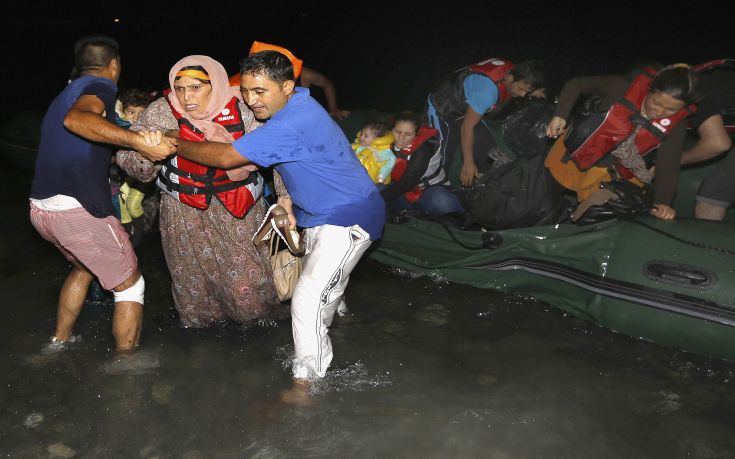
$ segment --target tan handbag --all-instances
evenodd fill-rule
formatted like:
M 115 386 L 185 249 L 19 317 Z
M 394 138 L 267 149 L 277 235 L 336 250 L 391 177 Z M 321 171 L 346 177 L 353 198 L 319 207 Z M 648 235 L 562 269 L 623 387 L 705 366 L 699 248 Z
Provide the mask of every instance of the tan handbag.
M 293 293 L 301 271 L 302 258 L 294 255 L 289 249 L 278 250 L 279 244 L 279 237 L 274 231 L 271 235 L 270 240 L 270 250 L 274 284 L 280 300 L 282 302 L 291 298 Z
M 271 264 L 273 273 L 273 279 L 279 298 L 282 302 L 291 298 L 300 274 L 302 259 L 305 249 L 301 235 L 298 231 L 289 229 L 290 224 L 286 210 L 275 203 L 269 209 L 260 227 L 256 232 L 252 239 L 255 244 L 259 245 L 269 241 L 270 247 Z M 279 251 L 279 240 L 283 240 L 288 248 Z

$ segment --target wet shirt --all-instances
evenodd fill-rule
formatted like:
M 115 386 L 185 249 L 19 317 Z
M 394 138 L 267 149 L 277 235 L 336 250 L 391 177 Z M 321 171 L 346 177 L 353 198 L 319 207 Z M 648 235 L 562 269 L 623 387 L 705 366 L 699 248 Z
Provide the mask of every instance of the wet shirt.
M 299 226 L 307 228 L 327 224 L 346 227 L 358 225 L 370 234 L 372 240 L 380 239 L 385 219 L 384 202 L 371 179 L 355 155 L 348 140 L 340 128 L 319 103 L 310 96 L 308 89 L 298 87 L 284 107 L 276 113 L 261 127 L 235 141 L 232 146 L 243 156 L 263 167 L 274 165 L 281 176 L 294 203 L 294 211 Z
M 115 215 L 110 197 L 111 193 L 108 175 L 111 159 L 111 149 L 104 145 L 90 142 L 68 131 L 64 126 L 64 118 L 70 109 L 82 95 L 92 95 L 97 97 L 105 104 L 106 118 L 113 123 L 115 119 L 114 105 L 117 88 L 114 82 L 109 79 L 88 75 L 73 80 L 52 102 L 45 115 L 41 127 L 41 137 L 30 198 L 44 199 L 57 195 L 73 196 L 92 215 L 99 218 Z

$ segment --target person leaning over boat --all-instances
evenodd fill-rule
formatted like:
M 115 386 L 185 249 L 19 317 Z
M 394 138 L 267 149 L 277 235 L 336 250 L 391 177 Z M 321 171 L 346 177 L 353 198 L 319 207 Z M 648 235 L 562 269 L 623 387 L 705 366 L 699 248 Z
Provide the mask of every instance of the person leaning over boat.
M 678 183 L 680 155 L 686 129 L 685 120 L 696 108 L 692 105 L 700 98 L 697 74 L 687 64 L 675 64 L 662 69 L 657 73 L 642 71 L 632 81 L 621 75 L 612 75 L 572 78 L 562 88 L 555 113 L 547 127 L 547 136 L 558 139 L 547 155 L 545 164 L 555 179 L 563 186 L 577 193 L 577 199 L 581 202 L 598 189 L 601 182 L 610 181 L 612 176 L 620 176 L 639 186 L 653 182 L 654 188 L 652 215 L 667 220 L 675 218 L 675 211 L 671 206 Z M 581 94 L 600 97 L 595 109 L 599 113 L 584 120 L 565 133 L 568 118 L 575 103 Z M 643 156 L 657 149 L 655 175 L 646 165 Z
M 259 120 L 266 121 L 263 126 L 230 144 L 217 142 L 198 143 L 178 140 L 178 156 L 215 167 L 230 168 L 250 164 L 266 167 L 273 164 L 282 177 L 291 198 L 279 197 L 278 203 L 287 209 L 293 227 L 303 226 L 306 249 L 301 274 L 291 301 L 292 322 L 295 354 L 293 369 L 296 386 L 283 397 L 290 402 L 293 395 L 303 394 L 310 379 L 324 376 L 333 356 L 328 330 L 338 305 L 344 302 L 344 294 L 351 272 L 372 241 L 381 238 L 385 215 L 385 206 L 374 184 L 352 151 L 350 144 L 341 129 L 319 103 L 309 96 L 308 90 L 294 85 L 293 65 L 284 54 L 271 50 L 253 53 L 243 61 L 241 87 L 243 98 Z
M 427 216 L 434 217 L 450 214 L 465 214 L 464 209 L 456 195 L 445 185 L 429 185 L 426 178 L 431 175 L 431 159 L 440 147 L 439 134 L 436 129 L 424 125 L 420 116 L 412 112 L 408 111 L 400 113 L 394 117 L 391 129 L 394 140 L 391 148 L 397 159 L 391 174 L 391 182 L 379 191 L 387 206 L 391 210 L 415 210 Z
M 260 198 L 263 180 L 258 172 L 209 167 L 172 155 L 160 166 L 133 152 L 117 152 L 119 165 L 132 176 L 143 181 L 155 180 L 162 192 L 160 208 L 160 230 L 164 254 L 172 279 L 172 292 L 180 319 L 186 327 L 207 327 L 229 319 L 246 325 L 265 318 L 280 319 L 287 317 L 288 309 L 279 303 L 274 285 L 267 247 L 255 247 L 251 239 L 265 215 L 265 205 Z M 185 57 L 174 64 L 169 73 L 170 90 L 150 105 L 131 129 L 176 130 L 181 137 L 197 142 L 231 142 L 259 126 L 250 110 L 241 103 L 239 90 L 230 87 L 225 69 L 219 62 L 207 56 L 195 55 Z
M 73 266 L 64 283 L 59 298 L 55 333 L 51 340 L 52 347 L 59 347 L 72 338 L 73 327 L 80 312 L 93 277 L 97 277 L 104 289 L 113 290 L 115 304 L 112 323 L 117 350 L 130 350 L 139 344 L 142 325 L 145 282 L 138 269 L 136 256 L 125 231 L 113 212 L 108 174 L 112 154 L 111 145 L 125 146 L 147 153 L 173 153 L 170 140 L 155 147 L 148 146 L 143 136 L 116 125 L 114 105 L 121 68 L 119 44 L 108 36 L 88 36 L 77 41 L 75 48 L 75 65 L 71 81 L 51 103 L 42 122 L 39 148 L 30 196 L 30 218 L 33 225 L 42 236 L 57 247 Z
M 727 209 L 735 203 L 735 155 L 732 142 L 722 114 L 726 110 L 733 111 L 735 107 L 735 59 L 722 59 L 694 66 L 701 74 L 701 82 L 704 94 L 704 98 L 698 106 L 696 114 L 690 118 L 690 126 L 697 131 L 699 138 L 695 144 L 682 153 L 682 165 L 689 164 L 708 160 L 729 151 L 726 156 L 711 173 L 704 177 L 697 195 L 694 213 L 695 218 L 720 221 L 724 219 Z M 727 120 L 732 124 L 732 119 Z
M 483 115 L 492 111 L 511 98 L 530 95 L 545 85 L 541 61 L 526 61 L 516 65 L 505 59 L 493 58 L 467 66 L 457 71 L 437 89 L 431 92 L 428 98 L 427 113 L 431 126 L 439 130 L 441 141 L 441 148 L 436 159 L 442 166 L 427 178 L 430 184 L 438 184 L 444 181 L 453 161 L 458 144 L 461 150 L 462 166 L 460 178 L 462 186 L 471 186 L 484 170 L 486 166 L 482 158 L 485 152 L 475 147 L 476 126 L 481 123 Z

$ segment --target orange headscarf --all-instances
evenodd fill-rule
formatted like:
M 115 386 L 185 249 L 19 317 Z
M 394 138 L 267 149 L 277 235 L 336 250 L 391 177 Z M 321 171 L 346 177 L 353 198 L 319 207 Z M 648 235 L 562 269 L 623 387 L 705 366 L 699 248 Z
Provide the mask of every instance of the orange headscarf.
M 268 50 L 272 51 L 276 51 L 286 56 L 291 61 L 294 72 L 294 76 L 297 80 L 301 74 L 303 65 L 303 61 L 299 59 L 292 53 L 288 49 L 275 45 L 262 42 L 254 41 L 249 51 L 249 55 L 259 52 Z M 229 84 L 232 86 L 240 86 L 240 74 L 238 73 L 229 77 Z

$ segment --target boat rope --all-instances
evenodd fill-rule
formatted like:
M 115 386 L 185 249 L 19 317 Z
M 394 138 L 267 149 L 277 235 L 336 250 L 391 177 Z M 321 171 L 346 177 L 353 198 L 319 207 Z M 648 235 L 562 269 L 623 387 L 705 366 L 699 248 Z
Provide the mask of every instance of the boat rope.
M 440 224 L 447 232 L 453 241 L 465 249 L 470 250 L 484 250 L 497 248 L 502 241 L 502 239 L 498 234 L 490 232 L 485 232 L 481 233 L 482 242 L 480 246 L 470 246 L 460 241 L 454 234 L 453 230 L 445 222 L 440 219 L 435 219 L 434 221 Z
M 499 234 L 491 232 L 486 232 L 482 233 L 482 243 L 478 246 L 471 246 L 462 242 L 454 235 L 454 231 L 449 226 L 449 225 L 440 219 L 433 220 L 440 224 L 447 232 L 453 241 L 465 249 L 474 251 L 479 250 L 484 250 L 497 248 L 503 240 Z M 631 222 L 684 244 L 703 249 L 710 250 L 730 255 L 735 255 L 735 250 L 715 246 L 697 241 L 689 240 L 660 229 L 633 218 L 624 220 Z
M 652 226 L 636 219 L 630 219 L 629 221 L 636 224 L 675 240 L 684 244 L 708 250 L 711 250 L 730 255 L 735 255 L 735 250 L 728 249 L 714 246 L 704 243 L 696 241 L 688 240 Z

